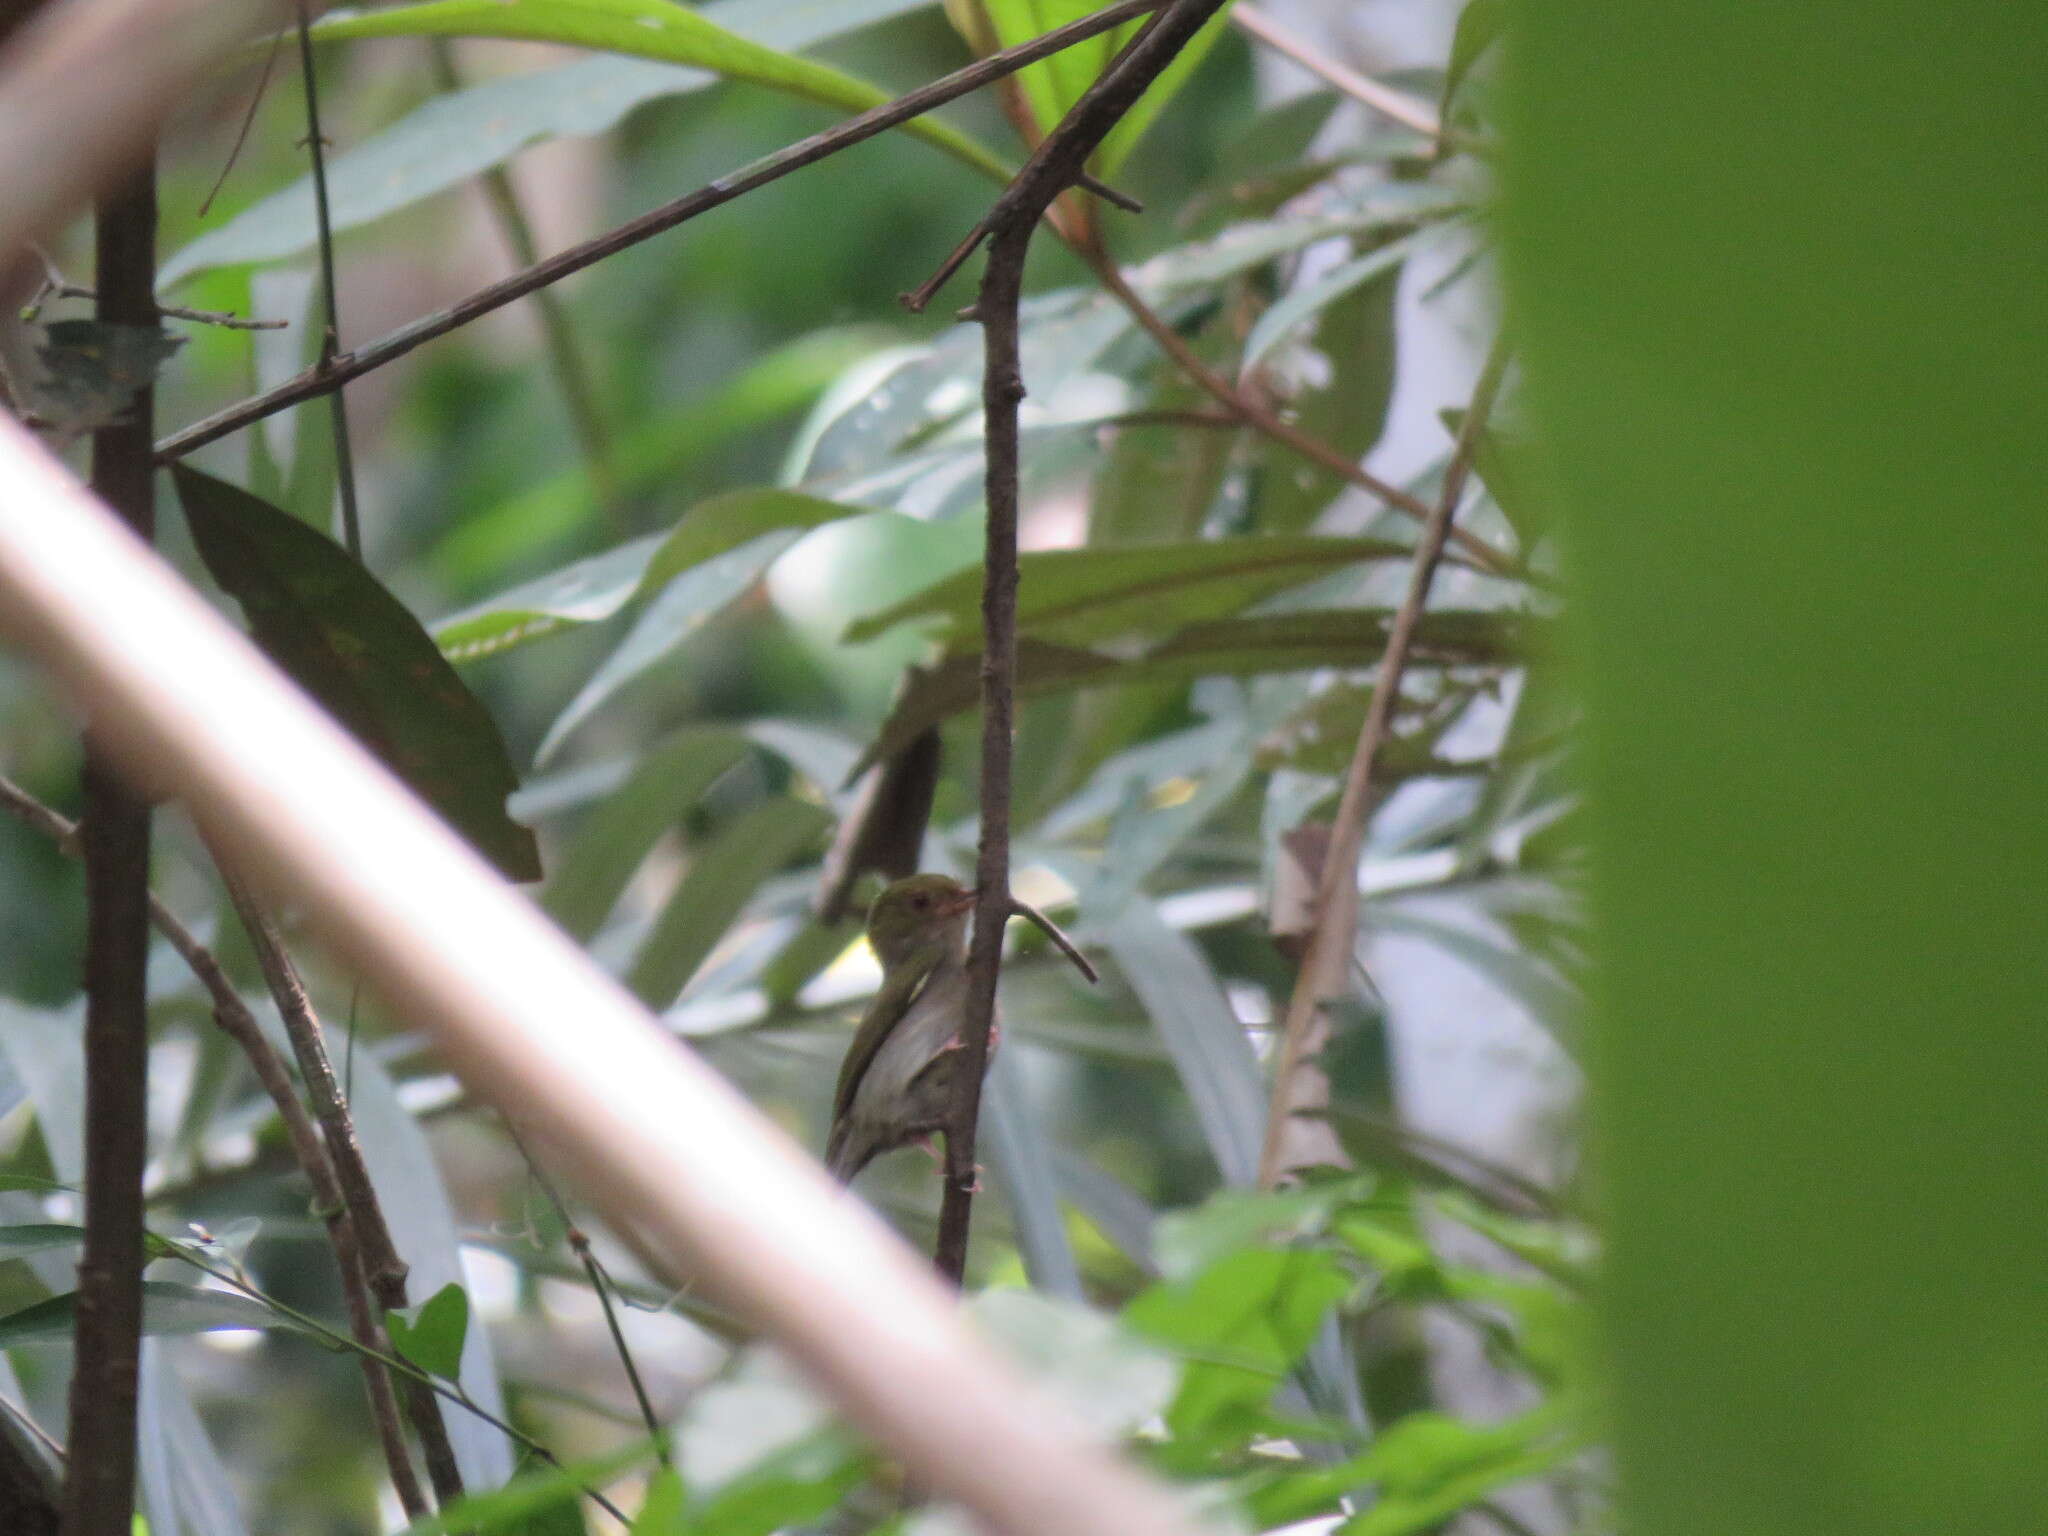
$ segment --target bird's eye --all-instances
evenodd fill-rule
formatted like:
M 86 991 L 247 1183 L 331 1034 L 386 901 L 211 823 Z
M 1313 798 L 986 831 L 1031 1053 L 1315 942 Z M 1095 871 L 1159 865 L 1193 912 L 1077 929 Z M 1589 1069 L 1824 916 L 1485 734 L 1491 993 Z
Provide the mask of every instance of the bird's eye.
M 913 898 L 913 906 L 921 910 L 925 908 L 928 904 L 928 898 L 921 893 Z

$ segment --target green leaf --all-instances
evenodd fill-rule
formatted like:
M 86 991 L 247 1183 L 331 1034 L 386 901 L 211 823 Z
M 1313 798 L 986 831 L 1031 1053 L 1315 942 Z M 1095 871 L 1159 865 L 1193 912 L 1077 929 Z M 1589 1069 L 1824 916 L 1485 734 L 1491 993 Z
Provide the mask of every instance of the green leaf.
M 680 1476 L 673 1468 L 664 1467 L 650 1480 L 640 1511 L 635 1515 L 630 1536 L 685 1536 L 688 1526 L 685 1515 L 687 1493 Z
M 296 1324 L 260 1302 L 239 1294 L 170 1282 L 147 1280 L 142 1282 L 144 1301 L 143 1329 L 146 1334 L 185 1334 L 226 1329 L 298 1329 Z M 77 1317 L 77 1291 L 53 1296 L 0 1318 L 0 1348 L 11 1348 L 24 1343 L 71 1339 Z
M 84 1241 L 84 1227 L 44 1222 L 0 1226 L 0 1261 L 21 1258 L 36 1253 L 78 1245 Z
M 242 607 L 259 647 L 512 880 L 536 880 L 542 873 L 532 833 L 509 819 L 504 800 L 518 786 L 497 727 L 406 607 L 328 537 L 244 491 L 179 464 L 171 470 L 195 545 L 213 577 Z
M 544 763 L 579 725 L 620 688 L 658 663 L 736 598 L 754 586 L 772 564 L 809 530 L 868 510 L 781 490 L 760 488 L 737 492 L 702 503 L 650 555 L 638 582 L 620 604 L 637 594 L 650 599 L 629 633 L 551 725 L 535 756 Z M 471 626 L 483 615 L 473 615 L 463 621 Z M 529 610 L 506 608 L 504 614 Z
M 1247 1187 L 1255 1181 L 1266 1116 L 1265 1080 L 1248 1038 L 1200 949 L 1185 935 L 1167 926 L 1150 901 L 1126 902 L 1102 933 L 1121 972 L 1138 996 L 1168 1051 L 1218 1168 L 1227 1183 Z
M 452 1382 L 459 1379 L 461 1361 L 469 1323 L 469 1301 L 462 1286 L 450 1282 L 417 1308 L 414 1318 L 395 1311 L 385 1313 L 386 1332 L 396 1353 L 433 1375 Z
M 642 102 L 705 88 L 720 78 L 707 70 L 608 55 L 489 81 L 434 98 L 389 126 L 328 159 L 326 167 L 332 228 L 337 232 L 360 226 L 504 163 L 529 144 L 606 133 Z M 209 267 L 280 258 L 313 248 L 319 234 L 310 175 L 250 207 L 175 253 L 158 273 L 157 288 Z M 704 17 L 757 44 L 792 52 L 923 6 L 930 0 L 862 0 L 857 4 L 791 6 L 779 0 L 731 0 L 703 8 Z
M 642 537 L 525 583 L 435 624 L 435 639 L 449 659 L 468 662 L 568 628 L 607 620 L 637 599 L 651 597 L 677 576 L 773 533 L 790 534 L 770 554 L 764 543 L 756 575 L 801 532 L 866 510 L 774 488 L 754 488 L 725 494 L 695 505 L 669 534 Z M 738 561 L 735 571 L 749 569 L 753 561 Z
M 1375 610 L 1310 610 L 1192 624 L 1133 658 L 1026 638 L 1017 647 L 1017 692 L 1025 697 L 1116 684 L 1218 675 L 1242 676 L 1323 668 L 1360 669 L 1374 665 L 1383 653 L 1388 614 Z M 1410 667 L 1496 665 L 1517 659 L 1539 631 L 1537 621 L 1508 614 L 1471 610 L 1442 610 L 1422 615 Z M 919 732 L 979 702 L 980 656 L 956 653 L 921 673 L 903 693 L 854 771 L 899 750 Z
M 1142 17 L 1018 72 L 1018 79 L 1037 131 L 1033 144 L 1061 120 L 1144 23 Z M 1227 4 L 1190 42 L 1104 140 L 1090 164 L 1103 177 L 1112 176 L 1153 121 L 1214 44 L 1227 22 Z M 1099 9 L 1094 0 L 969 0 L 983 6 L 999 47 L 1013 46 Z
M 438 1513 L 407 1526 L 400 1536 L 447 1536 L 451 1533 L 476 1533 L 480 1536 L 526 1536 L 529 1520 L 565 1502 L 576 1503 L 584 1487 L 603 1486 L 622 1473 L 654 1457 L 654 1441 L 642 1439 L 613 1453 L 554 1468 L 541 1468 L 491 1491 L 469 1494 Z
M 1318 318 L 1325 309 L 1367 283 L 1383 277 L 1398 282 L 1397 271 L 1414 251 L 1415 237 L 1399 239 L 1366 252 L 1289 291 L 1260 316 L 1245 342 L 1241 367 L 1247 371 L 1255 367 L 1296 328 Z
M 1255 1249 L 1232 1253 L 1190 1279 L 1155 1286 L 1132 1301 L 1123 1313 L 1126 1324 L 1142 1335 L 1158 1340 L 1190 1360 L 1180 1390 L 1165 1417 L 1176 1435 L 1198 1438 L 1224 1427 L 1243 1410 L 1262 1408 L 1287 1374 L 1303 1359 L 1325 1315 L 1350 1291 L 1351 1283 L 1332 1254 L 1316 1250 Z
M 1037 639 L 1067 645 L 1088 645 L 1136 633 L 1155 633 L 1233 613 L 1276 592 L 1359 562 L 1411 557 L 1407 547 L 1379 540 L 1294 537 L 1233 539 L 1050 550 L 1025 553 L 1019 560 L 1018 628 Z M 982 572 L 977 568 L 960 572 L 883 611 L 858 620 L 845 632 L 848 643 L 865 641 L 911 619 L 938 618 L 942 643 L 957 648 L 978 635 Z
M 1500 36 L 1506 19 L 1505 0 L 1467 0 L 1460 14 L 1455 31 L 1439 105 L 1439 117 L 1446 125 L 1450 123 L 1459 88 L 1473 67 Z
M 1312 346 L 1331 366 L 1326 384 L 1298 394 L 1293 402 L 1299 427 L 1354 460 L 1362 458 L 1383 434 L 1394 387 L 1396 274 L 1389 270 L 1370 277 L 1316 312 Z M 1348 483 L 1278 444 L 1261 443 L 1256 451 L 1258 485 L 1254 501 L 1257 526 L 1272 533 L 1291 533 L 1310 526 Z
M 314 25 L 313 36 L 321 41 L 398 36 L 484 36 L 571 45 L 699 67 L 731 79 L 751 82 L 855 114 L 890 100 L 887 93 L 835 69 L 752 42 L 684 6 L 660 0 L 431 0 L 427 3 L 323 20 Z M 923 139 L 995 181 L 1007 181 L 1012 169 L 972 138 L 928 116 L 905 123 L 903 131 Z
M 727 731 L 689 729 L 648 753 L 626 782 L 587 815 L 568 851 L 549 879 L 541 904 L 571 936 L 586 942 L 595 934 L 649 850 L 665 830 L 677 825 L 716 780 L 748 754 L 747 741 Z
M 627 985 L 652 1009 L 669 1007 L 762 882 L 820 837 L 830 820 L 820 808 L 782 796 L 755 804 L 731 819 L 693 852 L 688 871 L 662 911 L 634 963 Z

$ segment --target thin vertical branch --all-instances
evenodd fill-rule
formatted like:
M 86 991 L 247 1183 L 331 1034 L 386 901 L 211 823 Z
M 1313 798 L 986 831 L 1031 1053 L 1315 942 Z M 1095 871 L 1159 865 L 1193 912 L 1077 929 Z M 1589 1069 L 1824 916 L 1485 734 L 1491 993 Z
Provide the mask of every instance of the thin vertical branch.
M 1015 678 L 1019 447 L 1018 410 L 1026 392 L 1021 370 L 1020 307 L 1029 244 L 1040 220 L 1060 195 L 1079 181 L 1095 148 L 1221 5 L 1223 0 L 1179 0 L 1155 13 L 1037 149 L 977 228 L 910 301 L 923 303 L 986 235 L 990 246 L 975 314 L 985 331 L 984 394 L 987 526 L 984 555 L 981 766 L 977 893 L 960 1067 L 947 1119 L 945 1184 L 933 1262 L 957 1285 L 965 1275 L 974 1194 L 978 1187 L 975 1153 L 1005 923 L 1015 907 L 1008 885 Z
M 1407 590 L 1391 625 L 1366 717 L 1348 770 L 1319 882 L 1315 920 L 1283 1023 L 1260 1162 L 1259 1187 L 1270 1188 L 1292 1171 L 1284 1166 L 1288 1127 L 1300 1107 L 1298 1078 L 1320 1045 L 1325 1004 L 1344 990 L 1357 924 L 1357 867 L 1371 805 L 1371 779 L 1399 694 L 1415 630 L 1420 622 L 1480 440 L 1505 375 L 1509 355 L 1504 336 L 1495 340 L 1462 423 L 1436 504 L 1418 540 Z
M 560 295 L 551 287 L 541 287 L 531 293 L 556 382 L 590 478 L 594 498 L 621 533 L 617 478 L 612 465 L 609 437 L 598 403 L 598 394 L 589 358 L 578 338 Z M 505 242 L 520 267 L 529 269 L 541 260 L 533 227 L 507 170 L 501 165 L 492 165 L 478 178 Z M 449 38 L 436 37 L 428 39 L 438 87 L 450 93 L 463 87 Z
M 127 1536 L 134 1506 L 144 1227 L 143 1177 L 147 1150 L 148 1027 L 146 985 L 151 818 L 147 802 L 126 786 L 89 730 L 85 760 L 83 845 L 88 910 L 85 962 L 85 1239 L 78 1270 L 77 1309 L 62 1530 L 66 1536 Z M 152 328 L 158 323 L 153 284 L 157 207 L 153 159 L 99 203 L 95 223 L 97 314 L 102 323 Z M 152 389 L 144 386 L 117 421 L 93 433 L 91 487 L 145 541 L 153 537 Z
M 339 353 L 337 291 L 323 133 L 319 114 L 316 72 L 310 36 L 310 8 L 307 0 L 297 0 L 298 41 L 315 199 L 324 317 L 318 369 L 331 370 Z M 338 382 L 328 393 L 344 546 L 359 563 L 363 557 L 360 524 L 344 385 Z
M 339 1087 L 315 1011 L 274 924 L 216 849 L 215 858 L 285 1027 L 325 1139 L 340 1191 L 355 1229 L 363 1272 L 378 1306 L 386 1312 L 403 1310 L 407 1305 L 407 1267 L 396 1248 L 363 1157 L 348 1104 Z M 444 1506 L 463 1495 L 464 1487 L 441 1411 L 432 1391 L 408 1376 L 402 1381 L 407 1409 L 419 1439 L 436 1500 Z

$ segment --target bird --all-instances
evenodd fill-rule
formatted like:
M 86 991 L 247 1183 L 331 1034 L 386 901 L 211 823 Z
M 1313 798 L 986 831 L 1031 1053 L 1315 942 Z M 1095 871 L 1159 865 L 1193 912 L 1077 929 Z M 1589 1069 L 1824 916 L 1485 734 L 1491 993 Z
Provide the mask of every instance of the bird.
M 943 874 L 912 874 L 886 887 L 872 903 L 865 931 L 883 970 L 882 983 L 856 1031 L 839 1074 L 825 1156 L 829 1170 L 841 1183 L 849 1183 L 875 1156 L 927 1138 L 944 1128 L 958 1075 L 954 1065 L 965 1058 L 963 1028 L 968 991 L 967 928 L 977 892 Z M 997 1037 L 992 1028 L 989 1049 L 992 1057 Z

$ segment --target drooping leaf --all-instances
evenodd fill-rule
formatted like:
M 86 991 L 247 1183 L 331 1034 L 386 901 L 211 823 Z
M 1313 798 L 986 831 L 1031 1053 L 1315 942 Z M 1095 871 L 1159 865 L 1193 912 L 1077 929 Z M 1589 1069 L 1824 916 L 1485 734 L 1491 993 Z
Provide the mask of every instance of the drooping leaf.
M 163 1338 L 144 1339 L 138 1364 L 137 1463 L 138 1502 L 149 1523 L 150 1536 L 246 1536 L 249 1527 L 238 1504 L 234 1475 L 208 1433 L 191 1395 L 175 1369 L 171 1345 Z
M 699 506 L 652 552 L 634 591 L 649 599 L 630 632 L 551 725 L 535 757 L 545 763 L 572 731 L 620 688 L 659 662 L 765 574 L 769 566 L 811 529 L 867 510 L 783 490 L 756 488 L 716 498 Z
M 1255 1182 L 1266 1117 L 1265 1081 L 1249 1040 L 1206 960 L 1190 939 L 1164 924 L 1151 902 L 1126 902 L 1104 929 L 1104 938 L 1167 1048 L 1224 1182 L 1245 1188 Z
M 1033 551 L 1019 558 L 1018 625 L 1020 634 L 1064 645 L 1089 645 L 1135 633 L 1159 633 L 1233 613 L 1273 593 L 1361 561 L 1410 558 L 1412 550 L 1383 540 L 1292 537 L 1213 540 Z M 971 568 L 936 584 L 890 608 L 857 621 L 846 632 L 848 642 L 864 641 L 908 620 L 934 618 L 940 621 L 939 640 L 953 648 L 979 634 L 980 570 Z
M 1357 669 L 1373 666 L 1384 652 L 1386 613 L 1373 610 L 1302 610 L 1193 624 L 1133 657 L 1027 639 L 1018 644 L 1017 692 L 1024 696 L 1117 684 L 1223 675 L 1243 676 L 1324 668 Z M 1494 612 L 1443 610 L 1422 615 L 1410 667 L 1496 665 L 1520 656 L 1537 621 Z M 898 750 L 917 733 L 978 702 L 980 657 L 957 653 L 925 671 L 902 696 L 855 770 Z
M 718 778 L 747 754 L 746 740 L 727 731 L 687 730 L 648 753 L 626 781 L 589 814 L 543 892 L 542 905 L 573 937 L 586 941 L 598 930 L 641 862 L 663 832 L 676 825 Z
M 785 797 L 776 797 L 749 807 L 716 831 L 693 854 L 686 875 L 668 901 L 635 960 L 627 985 L 650 1007 L 659 1010 L 672 1003 L 760 884 L 819 836 L 828 820 L 818 807 Z
M 993 1061 L 985 1095 L 983 1124 L 994 1177 L 1008 1202 L 1027 1274 L 1036 1291 L 1078 1302 L 1084 1298 L 1080 1272 L 1068 1237 L 1044 1133 L 1031 1111 L 1027 1085 L 1011 1053 L 1001 1053 Z
M 711 70 L 608 55 L 485 82 L 432 99 L 388 127 L 328 158 L 326 167 L 332 227 L 337 232 L 367 223 L 503 163 L 531 143 L 605 133 L 642 102 L 701 89 L 721 78 Z M 309 176 L 251 207 L 177 251 L 158 272 L 157 288 L 209 267 L 280 258 L 313 248 L 319 231 Z M 859 0 L 855 3 L 792 6 L 776 0 L 730 0 L 700 8 L 705 18 L 761 46 L 793 52 L 926 5 L 930 0 Z
M 207 1289 L 175 1282 L 148 1280 L 143 1282 L 145 1334 L 195 1333 L 224 1329 L 298 1329 L 292 1321 L 252 1298 L 228 1291 Z M 0 1318 L 0 1348 L 12 1348 L 18 1344 L 70 1338 L 76 1322 L 77 1292 L 73 1291 L 50 1297 Z
M 1414 238 L 1409 236 L 1372 249 L 1293 289 L 1262 314 L 1245 341 L 1241 366 L 1248 370 L 1257 366 L 1275 346 L 1287 338 L 1296 328 L 1315 319 L 1325 309 L 1363 285 L 1396 272 L 1413 252 Z
M 542 873 L 532 833 L 509 819 L 504 800 L 518 786 L 497 727 L 406 607 L 328 537 L 245 491 L 179 464 L 172 471 L 195 545 L 213 577 L 242 607 L 258 645 L 285 671 L 513 880 L 534 880 Z
M 430 1374 L 452 1381 L 458 1379 L 469 1322 L 469 1300 L 462 1286 L 452 1282 L 435 1292 L 410 1318 L 399 1312 L 388 1312 L 385 1317 L 386 1331 L 396 1352 Z
M 752 42 L 684 6 L 653 0 L 429 0 L 420 4 L 324 19 L 313 26 L 316 41 L 399 36 L 480 36 L 564 44 L 697 67 L 730 79 L 761 85 L 853 113 L 887 102 L 887 93 L 828 66 Z M 927 115 L 905 124 L 904 129 L 996 181 L 1007 181 L 1011 168 L 971 137 Z
M 608 619 L 637 599 L 646 599 L 679 575 L 775 532 L 792 535 L 775 548 L 776 555 L 801 532 L 866 510 L 774 488 L 756 488 L 719 495 L 694 506 L 669 534 L 644 536 L 521 585 L 434 624 L 435 639 L 450 660 L 471 661 L 559 631 Z

